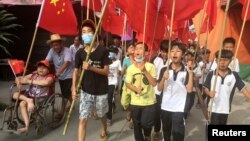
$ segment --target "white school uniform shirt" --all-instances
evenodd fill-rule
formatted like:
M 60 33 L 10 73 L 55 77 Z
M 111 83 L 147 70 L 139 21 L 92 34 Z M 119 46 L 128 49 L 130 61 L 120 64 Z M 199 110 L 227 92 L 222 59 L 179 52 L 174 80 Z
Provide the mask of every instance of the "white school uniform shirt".
M 108 83 L 110 85 L 117 85 L 118 83 L 118 71 L 121 71 L 121 64 L 120 60 L 117 60 L 115 61 L 111 64 L 109 66 Z
M 211 61 L 207 63 L 206 64 L 205 68 L 202 68 L 205 63 L 202 61 L 201 61 L 198 63 L 201 69 L 202 73 L 201 78 L 199 80 L 199 84 L 203 84 L 206 79 L 207 76 L 210 71 L 210 70 L 212 63 Z
M 156 70 L 157 78 L 158 81 L 160 73 L 162 68 L 165 67 L 165 63 L 162 57 L 158 56 L 154 58 L 152 62 L 155 66 Z M 157 84 L 154 88 L 155 93 L 156 95 L 160 95 L 161 93 L 161 91 L 158 91 Z
M 241 91 L 245 86 L 244 82 L 242 81 L 237 72 L 231 71 L 229 68 L 229 72 L 224 78 L 219 75 L 218 75 L 215 88 L 215 95 L 213 103 L 212 108 L 212 112 L 222 114 L 229 114 L 231 110 L 231 104 L 235 93 L 235 89 L 237 88 Z M 213 90 L 214 86 L 214 80 L 216 76 L 216 71 L 210 71 L 203 86 L 211 91 Z M 211 100 L 209 101 L 208 110 L 210 110 L 211 108 Z
M 165 111 L 176 112 L 184 112 L 187 94 L 186 85 L 188 81 L 188 73 L 185 69 L 185 67 L 183 64 L 181 69 L 179 72 L 175 72 L 171 67 L 171 63 L 170 65 L 169 72 L 169 77 L 167 84 L 168 82 L 167 86 L 164 86 L 163 91 L 163 95 L 162 100 L 161 109 Z M 163 75 L 167 68 L 168 67 L 163 67 L 165 68 L 162 68 L 159 79 L 159 81 L 162 79 Z
M 239 61 L 236 57 L 234 62 L 234 56 L 230 64 L 229 63 L 229 67 L 231 70 L 239 73 L 240 72 L 239 65 Z M 212 72 L 213 71 L 217 68 L 217 64 L 215 59 L 214 58 L 211 68 Z

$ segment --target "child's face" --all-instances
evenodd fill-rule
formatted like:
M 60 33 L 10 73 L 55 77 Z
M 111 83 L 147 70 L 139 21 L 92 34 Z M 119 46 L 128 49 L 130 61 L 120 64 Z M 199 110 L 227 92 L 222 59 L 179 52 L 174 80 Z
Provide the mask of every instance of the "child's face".
M 42 65 L 41 65 L 37 67 L 37 72 L 40 76 L 44 76 L 48 74 L 49 72 L 48 68 Z
M 171 50 L 170 55 L 173 63 L 176 63 L 181 62 L 183 55 L 183 54 L 182 50 L 177 47 L 179 46 L 173 46 L 173 48 Z
M 226 70 L 227 70 L 229 65 L 231 61 L 231 59 L 227 58 L 221 58 L 220 60 L 216 59 L 216 61 L 219 66 L 219 70 L 225 71 Z
M 128 55 L 133 55 L 135 51 L 135 47 L 131 45 L 131 46 L 128 47 L 127 52 Z
M 140 44 L 136 45 L 134 53 L 135 57 L 138 58 L 144 57 L 145 53 L 144 55 L 144 49 L 143 44 Z
M 223 47 L 224 49 L 228 50 L 233 51 L 234 47 L 234 44 L 230 43 L 225 43 Z
M 168 53 L 166 51 L 162 50 L 160 50 L 160 54 L 163 59 L 167 59 L 168 55 Z
M 202 54 L 203 61 L 204 60 L 208 61 L 210 57 L 210 53 L 206 53 Z
M 186 62 L 190 61 L 194 61 L 194 57 L 192 55 L 188 54 L 185 56 L 185 60 Z

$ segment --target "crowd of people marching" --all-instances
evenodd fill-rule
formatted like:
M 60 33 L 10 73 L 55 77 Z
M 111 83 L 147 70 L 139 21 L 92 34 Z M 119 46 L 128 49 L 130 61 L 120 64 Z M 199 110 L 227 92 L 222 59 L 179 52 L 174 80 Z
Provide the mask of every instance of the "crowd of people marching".
M 37 72 L 44 78 L 32 82 L 27 80 L 22 83 L 36 83 L 45 87 L 55 79 L 46 75 L 50 67 L 47 62 L 53 63 L 56 71 L 54 75 L 58 78 L 62 94 L 64 98 L 62 102 L 61 111 L 56 117 L 60 119 L 67 109 L 67 103 L 79 98 L 80 102 L 79 113 L 78 141 L 82 141 L 86 140 L 86 129 L 88 122 L 88 118 L 93 117 L 100 119 L 102 123 L 100 137 L 101 140 L 107 140 L 108 136 L 107 127 L 112 125 L 113 110 L 116 106 L 114 100 L 115 93 L 121 94 L 121 99 L 117 101 L 121 102 L 122 107 L 127 113 L 126 119 L 130 122 L 130 128 L 134 130 L 134 140 L 141 141 L 160 140 L 161 135 L 165 141 L 170 141 L 172 137 L 174 141 L 183 141 L 185 137 L 185 121 L 188 117 L 193 106 L 199 108 L 201 103 L 204 102 L 211 114 L 210 124 L 227 124 L 227 119 L 231 109 L 231 104 L 236 87 L 250 100 L 250 94 L 247 90 L 245 85 L 238 75 L 239 69 L 239 62 L 237 58 L 234 58 L 233 51 L 236 42 L 234 38 L 228 37 L 223 40 L 223 50 L 215 52 L 215 59 L 210 60 L 211 51 L 206 47 L 196 49 L 195 43 L 187 45 L 177 40 L 172 41 L 166 40 L 162 40 L 159 46 L 158 54 L 152 58 L 149 58 L 149 48 L 147 44 L 142 42 L 129 42 L 125 47 L 121 47 L 121 40 L 119 36 L 114 36 L 112 46 L 106 47 L 100 42 L 95 40 L 92 49 L 90 45 L 93 39 L 96 27 L 93 21 L 89 20 L 84 20 L 82 24 L 81 37 L 74 37 L 74 43 L 69 48 L 63 46 L 63 40 L 59 34 L 52 34 L 47 43 L 51 48 L 44 61 L 40 61 Z M 28 107 L 29 112 L 33 109 L 32 99 L 24 96 L 21 100 L 24 100 L 23 105 Z M 82 81 L 79 93 L 77 93 L 77 85 L 81 70 L 85 71 Z M 26 117 L 25 126 L 26 127 L 18 129 L 21 133 L 27 131 L 29 124 Z M 199 101 L 195 101 L 195 96 L 197 92 L 202 96 L 203 100 Z M 27 111 L 21 115 L 27 117 Z M 89 60 L 84 60 L 89 54 Z M 30 75 L 27 79 L 34 79 Z M 194 50 L 189 46 L 195 46 Z M 217 81 L 213 79 L 218 76 Z M 38 83 L 39 80 L 45 83 Z

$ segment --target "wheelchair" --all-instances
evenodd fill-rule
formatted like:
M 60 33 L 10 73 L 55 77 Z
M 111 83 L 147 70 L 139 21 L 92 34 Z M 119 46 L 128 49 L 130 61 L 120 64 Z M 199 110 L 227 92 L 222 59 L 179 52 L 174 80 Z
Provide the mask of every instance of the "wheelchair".
M 60 126 L 63 122 L 65 118 L 65 113 L 60 120 L 55 117 L 59 112 L 61 107 L 60 104 L 63 99 L 62 95 L 58 93 L 52 93 L 41 99 L 39 98 L 41 97 L 33 97 L 35 108 L 31 114 L 29 116 L 29 129 L 27 133 L 28 133 L 31 128 L 35 126 L 36 135 L 39 137 L 43 136 L 47 130 L 47 128 L 54 129 Z M 20 109 L 18 107 L 20 100 L 18 103 L 17 101 L 12 99 L 13 93 L 13 89 L 17 89 L 15 84 L 13 84 L 10 88 L 10 101 L 7 107 L 4 111 L 2 126 L 0 127 L 0 131 L 10 133 L 15 133 L 17 130 L 19 126 L 23 126 L 24 122 L 20 113 Z M 52 85 L 54 91 L 55 87 L 53 83 L 53 87 Z

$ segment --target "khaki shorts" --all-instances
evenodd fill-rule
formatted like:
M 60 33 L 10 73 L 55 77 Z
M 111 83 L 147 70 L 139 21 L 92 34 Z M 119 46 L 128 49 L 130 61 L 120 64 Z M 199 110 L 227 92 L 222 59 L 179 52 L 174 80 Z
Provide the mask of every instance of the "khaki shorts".
M 97 112 L 96 113 L 98 117 L 103 117 L 108 111 L 108 94 L 100 95 L 92 95 L 81 90 L 80 96 L 80 100 L 79 117 L 81 119 L 85 119 L 93 116 L 93 112 Z

